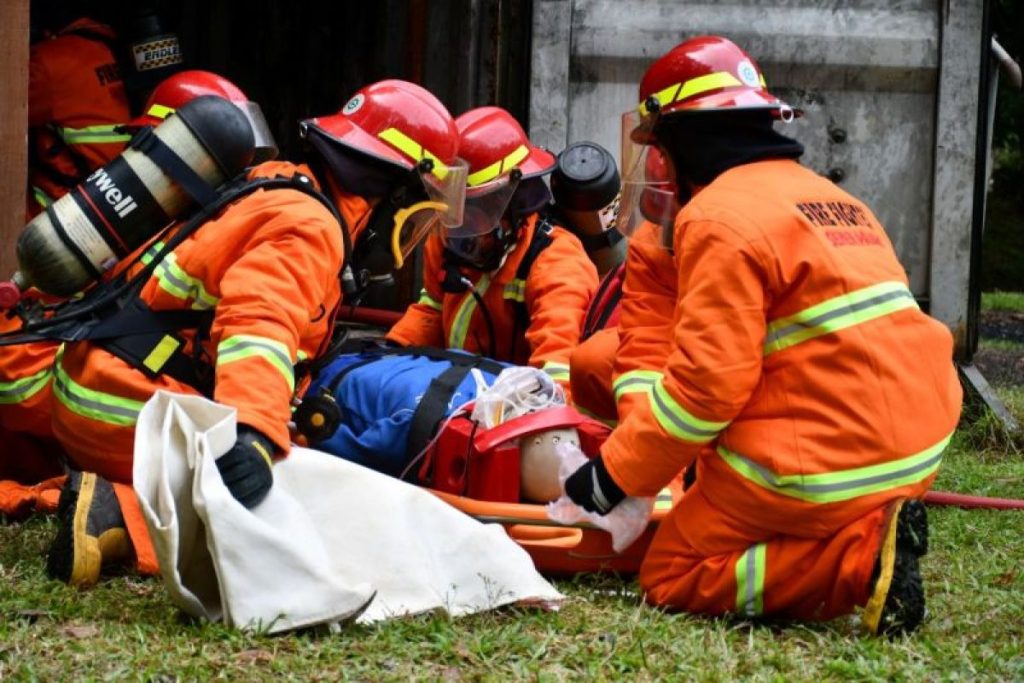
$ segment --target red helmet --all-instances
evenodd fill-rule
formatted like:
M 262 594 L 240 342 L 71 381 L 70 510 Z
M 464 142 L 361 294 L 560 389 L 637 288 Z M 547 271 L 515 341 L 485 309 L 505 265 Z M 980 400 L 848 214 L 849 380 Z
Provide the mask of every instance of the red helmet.
M 315 126 L 336 142 L 371 156 L 407 169 L 412 169 L 425 158 L 446 165 L 454 163 L 458 149 L 458 134 L 450 113 L 436 97 L 421 86 L 403 80 L 385 80 L 363 87 L 347 102 L 337 114 L 316 118 L 303 122 L 304 127 Z
M 685 41 L 671 50 L 651 65 L 640 82 L 638 111 L 642 122 L 630 133 L 636 142 L 648 143 L 652 141 L 650 131 L 657 116 L 694 110 L 753 109 L 769 109 L 777 112 L 780 117 L 787 120 L 800 113 L 767 91 L 764 76 L 755 61 L 743 50 L 726 38 L 715 36 L 702 36 Z
M 552 172 L 556 165 L 556 157 L 544 149 L 532 144 L 520 125 L 510 113 L 500 107 L 486 106 L 470 110 L 458 117 L 455 122 L 460 139 L 459 154 L 469 165 L 468 187 L 472 188 L 488 183 L 507 174 L 515 167 L 520 171 L 522 179 L 543 175 Z
M 230 101 L 243 111 L 252 127 L 257 152 L 254 159 L 258 162 L 274 158 L 277 153 L 276 144 L 258 104 L 249 100 L 243 91 L 226 78 L 212 72 L 197 70 L 181 71 L 166 79 L 156 86 L 146 103 L 142 114 L 128 124 L 134 127 L 157 126 L 169 115 L 188 102 L 202 96 L 216 96 Z

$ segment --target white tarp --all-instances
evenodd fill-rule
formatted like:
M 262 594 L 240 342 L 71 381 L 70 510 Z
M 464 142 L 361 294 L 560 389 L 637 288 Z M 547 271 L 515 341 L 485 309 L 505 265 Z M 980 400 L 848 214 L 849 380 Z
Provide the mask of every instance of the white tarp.
M 496 525 L 482 525 L 421 489 L 324 453 L 297 447 L 274 467 L 274 485 L 265 501 L 248 511 L 228 493 L 213 461 L 232 446 L 236 437 L 235 410 L 201 398 L 157 392 L 142 410 L 135 435 L 134 483 L 160 563 L 162 576 L 175 604 L 190 614 L 235 626 L 276 632 L 356 617 L 363 622 L 439 609 L 456 616 L 523 601 L 557 601 L 563 597 L 536 572 L 528 555 Z

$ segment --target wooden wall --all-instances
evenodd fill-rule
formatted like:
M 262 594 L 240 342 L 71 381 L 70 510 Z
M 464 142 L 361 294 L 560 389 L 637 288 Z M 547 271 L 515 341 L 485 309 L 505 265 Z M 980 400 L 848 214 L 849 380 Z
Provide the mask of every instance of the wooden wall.
M 29 40 L 29 0 L 4 0 L 0 5 L 0 279 L 9 279 L 16 267 L 14 247 L 17 236 L 24 224 L 27 152 L 26 143 Z

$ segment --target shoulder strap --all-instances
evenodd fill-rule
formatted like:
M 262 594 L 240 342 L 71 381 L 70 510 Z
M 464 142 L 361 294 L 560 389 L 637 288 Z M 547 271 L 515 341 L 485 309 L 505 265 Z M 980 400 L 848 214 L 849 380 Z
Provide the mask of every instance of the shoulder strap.
M 536 260 L 543 251 L 554 242 L 553 233 L 555 225 L 548 216 L 540 216 L 536 222 L 534 232 L 523 258 L 518 265 L 514 276 L 517 283 L 523 283 L 523 291 L 525 295 L 525 283 Z M 516 299 L 516 317 L 517 329 L 513 339 L 518 339 L 519 331 L 529 329 L 529 313 L 524 296 Z

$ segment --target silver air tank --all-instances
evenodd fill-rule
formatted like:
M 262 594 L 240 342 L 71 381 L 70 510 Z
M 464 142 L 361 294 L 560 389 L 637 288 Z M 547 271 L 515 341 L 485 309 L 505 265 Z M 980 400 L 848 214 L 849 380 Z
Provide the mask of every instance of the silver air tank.
M 92 283 L 194 204 L 192 197 L 146 153 L 130 145 L 121 155 L 96 171 L 25 226 L 16 244 L 19 269 L 10 283 L 0 283 L 0 307 L 11 307 L 24 290 L 32 286 L 47 294 L 66 298 Z M 253 159 L 255 137 L 243 112 L 228 100 L 205 95 L 189 102 L 151 131 L 211 188 L 216 188 L 244 169 Z

